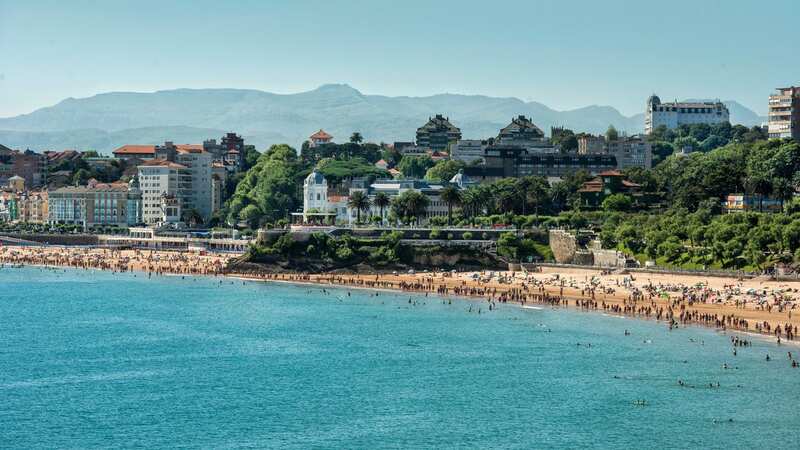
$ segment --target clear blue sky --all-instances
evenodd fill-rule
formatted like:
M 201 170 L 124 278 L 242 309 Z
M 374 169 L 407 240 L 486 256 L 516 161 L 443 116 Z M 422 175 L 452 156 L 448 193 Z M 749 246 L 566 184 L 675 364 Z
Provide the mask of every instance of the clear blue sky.
M 641 111 L 648 95 L 656 91 L 663 100 L 694 97 L 734 99 L 764 114 L 768 95 L 776 86 L 800 84 L 800 62 L 797 45 L 800 41 L 800 0 L 745 1 L 663 0 L 657 2 L 608 0 L 476 1 L 340 1 L 330 0 L 308 1 L 81 1 L 0 0 L 0 117 L 11 116 L 55 103 L 67 97 L 84 97 L 107 91 L 150 91 L 175 88 L 234 87 L 289 93 L 312 89 L 324 83 L 347 83 L 367 94 L 422 96 L 443 92 L 515 97 L 539 101 L 560 110 L 595 104 L 614 106 L 629 115 Z

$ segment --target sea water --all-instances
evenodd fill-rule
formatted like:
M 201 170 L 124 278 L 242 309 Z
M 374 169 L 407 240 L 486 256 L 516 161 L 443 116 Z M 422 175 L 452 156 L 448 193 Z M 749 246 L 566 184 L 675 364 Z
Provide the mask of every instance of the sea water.
M 800 369 L 791 368 L 787 353 L 797 348 L 756 338 L 753 345 L 733 354 L 729 335 L 705 328 L 682 328 L 670 331 L 664 323 L 547 307 L 526 309 L 505 304 L 490 312 L 485 302 L 400 293 L 306 286 L 199 277 L 150 277 L 146 275 L 26 267 L 0 269 L 0 448 L 112 448 L 116 447 L 275 448 L 759 448 L 799 446 Z

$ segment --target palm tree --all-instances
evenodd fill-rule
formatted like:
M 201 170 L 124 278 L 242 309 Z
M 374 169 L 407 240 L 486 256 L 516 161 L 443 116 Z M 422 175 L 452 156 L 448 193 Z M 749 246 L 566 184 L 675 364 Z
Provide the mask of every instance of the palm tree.
M 408 211 L 416 220 L 417 225 L 419 225 L 420 217 L 424 216 L 429 205 L 429 201 L 428 197 L 421 193 L 414 191 L 408 191 L 405 193 L 406 197 Z
M 384 209 L 390 205 L 391 199 L 386 193 L 382 192 L 377 192 L 373 200 L 372 204 L 380 209 L 381 224 L 383 224 L 384 216 Z
M 470 223 L 474 225 L 474 218 L 477 214 L 477 211 L 480 204 L 480 199 L 479 199 L 477 190 L 473 188 L 469 188 L 462 193 L 461 206 L 462 204 L 462 211 L 464 215 L 470 218 Z
M 360 216 L 361 212 L 369 209 L 370 205 L 370 201 L 367 195 L 362 191 L 354 191 L 350 196 L 348 201 L 348 205 L 351 209 L 355 209 L 357 213 L 357 224 L 361 224 Z
M 462 199 L 461 193 L 458 188 L 452 185 L 448 185 L 441 190 L 440 197 L 447 205 L 448 211 L 448 225 L 451 225 L 452 214 L 452 210 L 453 206 L 461 203 Z
M 355 144 L 359 144 L 364 141 L 362 135 L 358 132 L 353 132 L 350 138 L 350 142 Z

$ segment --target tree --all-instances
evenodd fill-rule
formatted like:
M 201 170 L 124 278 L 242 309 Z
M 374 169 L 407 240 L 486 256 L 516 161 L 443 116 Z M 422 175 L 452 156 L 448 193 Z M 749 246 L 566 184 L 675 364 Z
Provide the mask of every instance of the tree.
M 613 194 L 603 199 L 602 206 L 603 210 L 608 211 L 613 211 L 624 212 L 630 210 L 632 203 L 631 197 L 627 195 L 623 194 Z
M 409 190 L 394 198 L 392 204 L 392 208 L 396 216 L 408 219 L 414 218 L 417 224 L 419 224 L 420 218 L 425 215 L 429 204 L 429 200 L 427 196 L 417 191 Z
M 613 125 L 609 125 L 609 126 L 606 132 L 606 137 L 607 141 L 614 141 L 618 140 L 619 136 L 619 134 L 615 127 Z
M 390 205 L 391 201 L 390 197 L 386 193 L 382 192 L 377 192 L 373 200 L 373 205 L 380 209 L 380 213 L 381 223 L 383 223 L 384 217 L 384 209 Z
M 363 138 L 361 134 L 358 132 L 353 132 L 349 140 L 350 142 L 355 144 L 359 144 L 363 142 Z
M 356 210 L 357 214 L 357 219 L 356 223 L 359 224 L 361 223 L 360 216 L 361 212 L 369 209 L 370 205 L 370 201 L 367 195 L 362 191 L 354 191 L 350 196 L 347 205 L 352 209 Z
M 449 186 L 444 187 L 440 193 L 440 198 L 447 204 L 448 212 L 448 225 L 451 225 L 452 221 L 452 210 L 453 206 L 459 204 L 461 201 L 461 193 L 457 187 L 452 185 L 447 185 Z
M 297 187 L 302 184 L 302 178 L 307 174 L 298 160 L 296 151 L 290 146 L 284 144 L 272 146 L 263 154 L 259 158 L 255 165 L 239 178 L 235 190 L 219 216 L 224 217 L 229 224 L 236 224 L 240 219 L 240 211 L 250 205 L 254 205 L 260 213 L 263 220 L 273 222 L 286 216 L 288 212 L 295 210 L 297 206 L 301 204 L 300 191 Z
M 426 155 L 424 156 L 413 157 L 407 156 L 402 158 L 400 162 L 397 166 L 397 168 L 406 178 L 423 178 L 429 168 L 431 168 L 434 164 L 430 156 Z
M 259 220 L 262 215 L 262 213 L 256 205 L 251 204 L 247 206 L 239 212 L 239 219 L 246 222 L 251 229 L 256 229 L 258 226 Z
M 434 166 L 428 169 L 425 175 L 425 179 L 431 181 L 436 181 L 445 182 L 451 180 L 459 171 L 465 167 L 465 165 L 462 161 L 450 159 L 451 160 L 441 160 L 436 162 Z

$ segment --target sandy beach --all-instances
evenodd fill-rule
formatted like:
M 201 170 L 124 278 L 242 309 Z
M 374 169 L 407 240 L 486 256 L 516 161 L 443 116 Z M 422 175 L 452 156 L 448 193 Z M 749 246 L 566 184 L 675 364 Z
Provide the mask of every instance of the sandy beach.
M 799 326 L 800 282 L 784 282 L 756 279 L 741 280 L 709 276 L 642 273 L 624 274 L 609 274 L 599 270 L 570 268 L 542 268 L 542 272 L 451 272 L 372 274 L 260 274 L 227 272 L 226 265 L 235 255 L 215 254 L 203 255 L 183 252 L 62 247 L 23 247 L 5 246 L 0 249 L 0 262 L 13 265 L 23 264 L 117 271 L 140 271 L 152 274 L 223 275 L 261 281 L 277 281 L 396 290 L 471 298 L 487 305 L 475 305 L 487 309 L 499 303 L 534 304 L 569 307 L 662 321 L 671 327 L 695 324 L 721 329 L 764 334 L 781 341 L 794 340 Z

